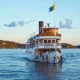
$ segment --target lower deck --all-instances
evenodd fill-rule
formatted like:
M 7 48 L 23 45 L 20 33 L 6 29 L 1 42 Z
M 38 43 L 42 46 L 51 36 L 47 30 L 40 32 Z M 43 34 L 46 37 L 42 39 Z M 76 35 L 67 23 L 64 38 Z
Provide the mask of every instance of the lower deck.
M 28 52 L 30 51 L 26 52 L 26 58 L 27 58 L 34 61 L 47 62 L 54 63 L 52 62 L 58 63 L 60 60 L 59 59 L 61 55 L 59 55 L 61 54 L 56 52 L 61 50 L 59 49 L 54 50 L 56 49 L 37 49 L 33 51 Z M 57 56 L 57 54 L 58 54 L 58 55 Z

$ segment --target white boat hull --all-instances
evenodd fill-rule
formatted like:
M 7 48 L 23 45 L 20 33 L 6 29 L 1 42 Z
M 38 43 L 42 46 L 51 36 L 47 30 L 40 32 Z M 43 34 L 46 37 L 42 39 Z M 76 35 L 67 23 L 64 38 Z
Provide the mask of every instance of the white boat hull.
M 35 62 L 36 61 L 42 62 L 47 62 L 46 55 L 44 55 L 44 61 L 43 61 L 42 56 L 31 53 L 26 53 L 26 58 L 30 60 Z M 56 56 L 55 61 L 54 60 L 54 54 L 50 53 L 48 56 L 48 61 L 49 63 L 53 63 L 53 60 L 54 62 L 54 63 L 58 63 L 59 61 L 59 60 Z

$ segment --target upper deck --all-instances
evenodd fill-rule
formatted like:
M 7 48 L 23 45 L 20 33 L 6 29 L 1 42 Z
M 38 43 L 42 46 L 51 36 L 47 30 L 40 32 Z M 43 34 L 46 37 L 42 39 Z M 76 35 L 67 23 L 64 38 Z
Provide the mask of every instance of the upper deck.
M 35 38 L 38 39 L 51 38 L 59 38 L 60 39 L 61 38 L 61 34 L 58 33 L 58 28 L 42 28 L 42 32 L 36 35 Z
M 36 34 L 33 35 L 32 33 L 32 35 L 28 40 L 30 41 L 38 39 L 51 39 L 55 38 L 60 40 L 61 38 L 61 34 L 58 33 L 58 28 L 54 28 L 49 26 L 49 24 L 47 24 L 47 27 L 44 27 L 44 22 L 43 21 L 39 21 L 39 34 L 35 35 Z
M 59 40 L 61 39 L 61 34 L 58 33 L 58 28 L 49 27 L 49 24 L 48 27 L 44 27 L 43 22 L 40 22 L 39 25 L 39 34 L 35 35 L 36 34 L 33 35 L 28 39 L 27 46 L 34 47 L 37 49 L 40 48 L 38 49 L 45 48 L 55 48 L 55 46 L 59 48 L 61 48 L 61 44 L 59 44 Z M 46 46 L 48 47 L 45 47 Z

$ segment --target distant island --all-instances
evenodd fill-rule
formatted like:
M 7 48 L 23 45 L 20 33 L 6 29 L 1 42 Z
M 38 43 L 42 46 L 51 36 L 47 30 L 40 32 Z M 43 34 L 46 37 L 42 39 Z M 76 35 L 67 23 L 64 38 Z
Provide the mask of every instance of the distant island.
M 10 41 L 0 40 L 0 48 L 20 48 L 25 49 L 27 47 L 25 46 L 26 44 L 17 43 L 12 41 Z M 62 48 L 80 48 L 80 45 L 76 46 L 74 46 L 71 44 L 66 43 L 62 43 Z
M 25 44 L 18 43 L 10 41 L 8 41 L 0 40 L 0 48 L 23 48 L 24 49 L 25 48 Z

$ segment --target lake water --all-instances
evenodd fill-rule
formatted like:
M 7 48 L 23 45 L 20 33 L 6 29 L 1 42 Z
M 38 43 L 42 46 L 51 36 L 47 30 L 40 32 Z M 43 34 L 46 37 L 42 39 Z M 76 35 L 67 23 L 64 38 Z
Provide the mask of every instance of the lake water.
M 25 58 L 25 49 L 0 49 L 0 80 L 80 80 L 80 49 L 62 49 L 63 60 L 62 64 L 60 63 L 61 64 L 56 64 L 54 65 L 49 63 L 49 64 L 37 62 L 38 63 L 32 62 L 30 61 Z

